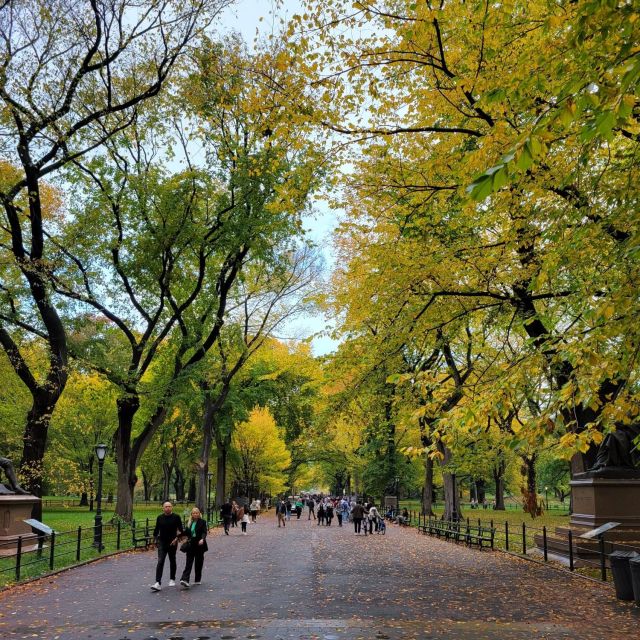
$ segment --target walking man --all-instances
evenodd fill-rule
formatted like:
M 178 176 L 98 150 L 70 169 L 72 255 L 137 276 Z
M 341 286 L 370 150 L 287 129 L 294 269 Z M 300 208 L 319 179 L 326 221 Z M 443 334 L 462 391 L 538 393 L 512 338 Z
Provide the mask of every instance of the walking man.
M 361 533 L 361 527 L 363 518 L 365 514 L 365 510 L 363 506 L 359 500 L 352 508 L 351 513 L 354 525 L 355 533 L 357 535 Z M 365 536 L 366 534 L 366 527 L 365 529 Z
M 156 570 L 156 581 L 151 587 L 152 590 L 157 592 L 161 590 L 161 584 L 164 565 L 166 557 L 169 556 L 170 575 L 169 586 L 175 586 L 175 581 L 177 568 L 176 555 L 178 539 L 183 533 L 183 527 L 181 518 L 172 512 L 173 508 L 171 502 L 168 501 L 163 504 L 163 513 L 157 517 L 156 523 L 153 534 L 157 547 L 157 552 L 158 558 Z
M 278 528 L 286 526 L 285 517 L 286 512 L 286 508 L 285 504 L 283 500 L 279 500 L 276 504 L 276 512 L 278 524 Z
M 223 521 L 225 535 L 229 535 L 229 528 L 231 523 L 232 517 L 232 506 L 228 499 L 227 499 L 221 507 L 220 511 Z
M 315 512 L 314 513 L 315 504 L 314 499 L 310 497 L 307 501 L 307 505 L 309 510 L 308 515 L 308 519 L 309 521 L 313 515 L 313 517 L 314 521 L 316 519 Z

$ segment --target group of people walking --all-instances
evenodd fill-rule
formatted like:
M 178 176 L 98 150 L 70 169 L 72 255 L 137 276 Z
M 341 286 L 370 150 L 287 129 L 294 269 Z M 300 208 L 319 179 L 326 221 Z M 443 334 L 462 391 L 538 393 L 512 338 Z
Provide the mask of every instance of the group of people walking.
M 185 528 L 179 515 L 173 513 L 173 504 L 168 501 L 163 504 L 163 513 L 157 517 L 153 535 L 157 548 L 156 582 L 150 588 L 157 592 L 161 590 L 162 579 L 165 562 L 168 556 L 169 561 L 170 575 L 169 586 L 175 586 L 177 570 L 177 562 L 176 557 L 178 548 L 186 554 L 185 566 L 181 576 L 180 585 L 186 589 L 190 588 L 191 571 L 195 566 L 194 584 L 201 584 L 204 555 L 208 550 L 206 539 L 208 528 L 198 508 L 193 507 Z
M 315 498 L 311 496 L 303 500 L 281 499 L 276 502 L 276 512 L 278 527 L 286 527 L 286 521 L 290 520 L 295 505 L 295 511 L 299 520 L 302 511 L 302 507 L 305 502 L 308 510 L 308 520 L 315 519 L 318 525 L 331 526 L 334 516 L 337 520 L 338 526 L 342 527 L 345 522 L 353 522 L 355 534 L 378 532 L 384 526 L 384 522 L 377 508 L 371 503 L 365 503 L 345 497 L 340 498 L 328 497 L 321 497 Z
M 238 505 L 235 500 L 231 501 L 227 500 L 221 507 L 220 512 L 223 522 L 224 531 L 225 535 L 229 535 L 230 528 L 237 527 L 239 521 L 241 525 L 241 533 L 247 536 L 247 525 L 250 521 L 255 523 L 257 520 L 257 515 L 261 507 L 260 500 L 253 499 L 248 507 Z

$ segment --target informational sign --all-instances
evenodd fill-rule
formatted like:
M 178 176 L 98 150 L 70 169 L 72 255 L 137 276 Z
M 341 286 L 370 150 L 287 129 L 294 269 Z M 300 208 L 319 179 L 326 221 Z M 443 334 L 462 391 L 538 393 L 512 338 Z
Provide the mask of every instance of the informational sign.
M 50 535 L 54 532 L 49 526 L 35 519 L 27 519 L 22 521 L 23 522 L 40 532 L 46 535 Z
M 591 539 L 597 537 L 614 528 L 622 524 L 618 522 L 609 522 L 597 528 L 587 532 L 579 536 L 580 538 L 585 539 Z

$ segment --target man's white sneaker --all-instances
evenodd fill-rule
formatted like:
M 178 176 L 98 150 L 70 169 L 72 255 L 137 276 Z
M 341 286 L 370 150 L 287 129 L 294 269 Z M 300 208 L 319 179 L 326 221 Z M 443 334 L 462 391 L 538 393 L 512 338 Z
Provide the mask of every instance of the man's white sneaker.
M 169 582 L 169 586 L 172 587 L 176 586 L 175 585 L 175 580 L 171 579 Z
M 194 585 L 201 585 L 201 581 L 196 581 L 195 580 Z
M 185 588 L 188 589 L 190 586 L 189 582 L 185 580 L 180 580 L 180 584 Z
M 161 584 L 158 582 L 157 582 L 152 585 L 151 584 L 151 589 L 154 591 L 158 592 L 161 591 Z

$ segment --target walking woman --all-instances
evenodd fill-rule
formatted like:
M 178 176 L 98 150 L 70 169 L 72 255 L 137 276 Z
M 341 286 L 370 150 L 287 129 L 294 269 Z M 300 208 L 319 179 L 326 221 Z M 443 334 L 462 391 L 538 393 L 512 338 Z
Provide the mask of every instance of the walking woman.
M 191 512 L 191 516 L 188 521 L 185 530 L 187 536 L 186 561 L 185 567 L 181 577 L 180 584 L 185 588 L 189 588 L 191 571 L 195 563 L 195 569 L 194 584 L 197 585 L 201 584 L 202 571 L 204 559 L 204 554 L 208 549 L 206 540 L 207 532 L 207 524 L 201 517 L 201 511 L 195 506 Z

